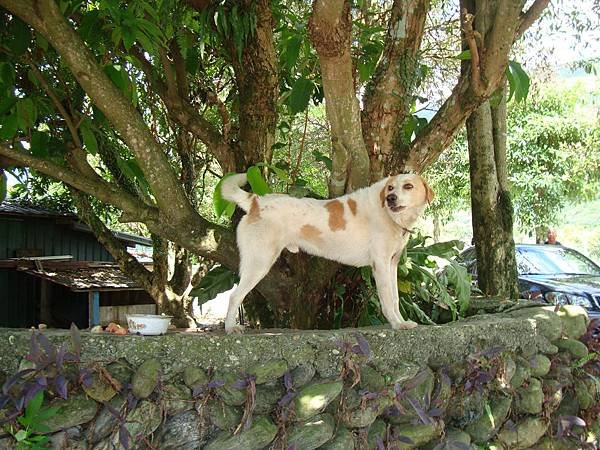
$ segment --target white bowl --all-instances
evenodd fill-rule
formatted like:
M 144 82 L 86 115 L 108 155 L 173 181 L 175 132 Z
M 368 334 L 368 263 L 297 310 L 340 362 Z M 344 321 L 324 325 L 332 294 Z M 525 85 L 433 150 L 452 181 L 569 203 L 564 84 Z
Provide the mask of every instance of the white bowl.
M 126 315 L 129 333 L 148 335 L 161 335 L 166 333 L 171 320 L 172 316 L 141 314 L 128 314 Z

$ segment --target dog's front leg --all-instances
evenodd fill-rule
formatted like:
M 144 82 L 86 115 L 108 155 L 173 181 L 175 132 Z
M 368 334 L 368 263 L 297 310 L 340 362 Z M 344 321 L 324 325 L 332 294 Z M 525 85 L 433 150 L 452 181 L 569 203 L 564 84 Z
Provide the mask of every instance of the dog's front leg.
M 392 257 L 390 267 L 390 276 L 392 287 L 392 305 L 394 310 L 394 314 L 398 317 L 401 322 L 401 326 L 397 329 L 409 329 L 418 326 L 417 323 L 409 320 L 405 320 L 402 316 L 399 309 L 398 277 L 397 271 L 399 260 L 400 254 L 399 254 Z
M 413 328 L 404 326 L 406 323 L 402 318 L 399 312 L 398 305 L 393 305 L 394 297 L 392 291 L 392 283 L 390 273 L 390 261 L 386 259 L 379 259 L 372 265 L 379 298 L 383 313 L 393 329 Z

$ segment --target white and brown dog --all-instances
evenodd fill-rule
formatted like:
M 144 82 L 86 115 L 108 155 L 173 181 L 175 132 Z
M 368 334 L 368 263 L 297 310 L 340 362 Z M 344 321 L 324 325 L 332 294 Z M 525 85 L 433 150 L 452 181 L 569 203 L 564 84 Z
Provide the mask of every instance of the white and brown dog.
M 268 272 L 284 248 L 292 252 L 301 251 L 356 267 L 370 265 L 373 271 L 383 314 L 394 329 L 406 329 L 418 326 L 415 322 L 404 320 L 400 312 L 397 282 L 397 267 L 401 253 L 408 240 L 409 230 L 434 196 L 433 191 L 418 174 L 406 174 L 388 177 L 370 186 L 332 200 L 301 199 L 279 194 L 259 196 L 247 192 L 239 188 L 248 182 L 245 174 L 235 174 L 225 179 L 222 185 L 222 194 L 224 198 L 237 204 L 247 213 L 241 220 L 237 229 L 237 241 L 240 253 L 240 283 L 230 297 L 225 324 L 226 333 L 241 332 L 244 327 L 236 325 L 236 314 L 244 298 Z

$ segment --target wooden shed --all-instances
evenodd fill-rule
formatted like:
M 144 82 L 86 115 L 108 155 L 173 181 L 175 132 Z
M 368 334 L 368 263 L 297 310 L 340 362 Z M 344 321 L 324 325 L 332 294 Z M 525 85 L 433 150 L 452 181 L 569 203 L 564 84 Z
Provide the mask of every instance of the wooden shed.
M 154 302 L 150 296 L 120 271 L 109 254 L 97 240 L 87 225 L 81 223 L 75 214 L 53 211 L 27 205 L 5 202 L 0 205 L 0 327 L 28 327 L 43 323 L 57 327 L 69 327 L 71 322 L 84 329 L 91 323 L 101 323 L 111 319 L 120 319 L 127 312 L 153 313 L 155 309 Z M 125 248 L 139 255 L 152 254 L 151 240 L 144 237 L 115 232 Z

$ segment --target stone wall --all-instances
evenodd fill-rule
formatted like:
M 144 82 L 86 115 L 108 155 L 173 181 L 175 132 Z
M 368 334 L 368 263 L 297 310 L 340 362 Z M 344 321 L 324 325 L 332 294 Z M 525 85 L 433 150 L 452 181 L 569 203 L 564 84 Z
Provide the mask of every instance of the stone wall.
M 552 449 L 592 447 L 600 442 L 600 364 L 589 357 L 589 346 L 598 344 L 587 332 L 587 319 L 582 309 L 569 306 L 556 313 L 551 308 L 525 307 L 499 314 L 474 316 L 458 323 L 399 331 L 382 328 L 329 331 L 272 331 L 233 336 L 221 334 L 171 334 L 159 337 L 99 335 L 82 332 L 74 349 L 81 347 L 80 361 L 66 362 L 57 370 L 55 357 L 45 358 L 54 346 L 70 341 L 69 333 L 49 330 L 33 339 L 35 360 L 54 361 L 46 369 L 26 373 L 9 389 L 15 398 L 44 373 L 51 404 L 61 409 L 47 421 L 53 449 L 101 449 L 131 448 L 224 450 L 229 449 L 454 449 L 485 448 L 506 449 L 527 448 Z M 21 357 L 31 352 L 31 331 L 0 330 L 0 380 L 32 365 Z M 0 438 L 0 448 L 12 448 L 14 440 L 6 435 Z M 66 387 L 55 381 L 61 375 L 71 380 Z M 67 400 L 58 398 L 62 388 L 69 391 Z M 10 413 L 11 403 L 0 412 L 0 418 Z

